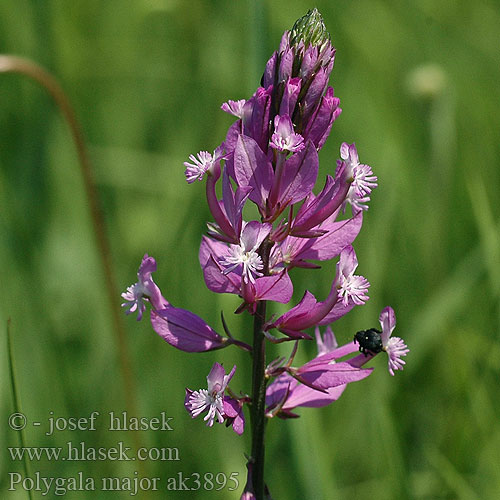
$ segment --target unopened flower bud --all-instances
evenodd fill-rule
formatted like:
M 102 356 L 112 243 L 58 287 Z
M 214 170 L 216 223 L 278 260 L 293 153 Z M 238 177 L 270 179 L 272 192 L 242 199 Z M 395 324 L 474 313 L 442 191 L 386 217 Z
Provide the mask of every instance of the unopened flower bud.
M 290 33 L 290 46 L 298 46 L 302 41 L 306 49 L 309 45 L 316 46 L 320 46 L 330 41 L 330 36 L 326 29 L 322 16 L 316 8 L 312 10 L 309 10 L 308 13 L 296 21 Z

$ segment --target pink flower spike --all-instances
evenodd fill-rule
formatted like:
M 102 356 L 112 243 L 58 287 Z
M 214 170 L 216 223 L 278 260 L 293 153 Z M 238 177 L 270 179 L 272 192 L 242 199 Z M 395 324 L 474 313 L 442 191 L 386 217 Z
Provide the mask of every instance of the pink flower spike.
M 282 152 L 288 151 L 293 153 L 300 151 L 305 148 L 304 139 L 301 135 L 294 132 L 292 121 L 288 115 L 281 116 L 277 115 L 274 121 L 275 129 L 269 146 Z
M 204 418 L 208 426 L 212 427 L 215 420 L 219 423 L 223 423 L 225 419 L 224 416 L 224 403 L 223 399 L 226 388 L 236 369 L 236 365 L 227 376 L 223 367 L 218 363 L 215 362 L 207 378 L 208 389 L 201 389 L 198 391 L 193 391 L 186 389 L 185 407 L 194 419 L 204 411 L 208 409 L 207 415 Z
M 237 101 L 229 100 L 221 105 L 221 109 L 226 112 L 233 115 L 234 116 L 241 119 L 243 116 L 243 108 L 246 102 L 246 100 L 242 99 Z
M 396 325 L 396 320 L 394 310 L 389 306 L 388 306 L 382 310 L 379 319 L 382 329 L 381 338 L 382 340 L 383 350 L 387 352 L 388 356 L 388 366 L 390 374 L 394 377 L 394 370 L 403 370 L 405 363 L 401 358 L 402 356 L 406 356 L 409 351 L 408 347 L 400 337 L 390 337 Z
M 149 301 L 155 309 L 160 309 L 169 304 L 162 295 L 160 290 L 153 280 L 151 274 L 156 271 L 157 267 L 155 259 L 145 254 L 143 258 L 137 274 L 138 278 L 138 282 L 128 287 L 126 292 L 120 294 L 127 302 L 123 303 L 121 307 L 129 307 L 125 314 L 130 314 L 136 311 L 138 312 L 137 321 L 140 321 L 146 308 L 145 300 Z

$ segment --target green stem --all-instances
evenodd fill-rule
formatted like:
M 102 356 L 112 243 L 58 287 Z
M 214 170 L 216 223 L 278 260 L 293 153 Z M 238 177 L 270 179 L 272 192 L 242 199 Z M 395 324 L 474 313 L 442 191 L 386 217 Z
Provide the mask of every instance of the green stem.
M 252 482 L 256 500 L 263 500 L 264 496 L 264 467 L 265 449 L 264 445 L 265 425 L 265 403 L 266 381 L 264 376 L 265 372 L 265 339 L 262 327 L 265 321 L 266 307 L 266 302 L 262 301 L 257 304 L 257 309 L 254 319 L 253 367 L 252 380 L 252 409 L 251 413 L 252 433 L 252 450 L 251 454 L 252 468 Z
M 265 487 L 264 474 L 265 447 L 264 443 L 266 419 L 265 412 L 266 381 L 265 376 L 266 357 L 265 348 L 265 338 L 263 328 L 266 318 L 266 301 L 260 301 L 257 305 L 256 312 L 254 316 L 254 338 L 252 354 L 253 356 L 251 421 L 252 432 L 251 473 L 253 489 L 256 500 L 264 500 L 264 491 Z M 269 256 L 273 243 L 266 239 L 261 246 L 260 253 L 263 263 L 263 268 L 264 274 L 268 274 L 269 270 Z

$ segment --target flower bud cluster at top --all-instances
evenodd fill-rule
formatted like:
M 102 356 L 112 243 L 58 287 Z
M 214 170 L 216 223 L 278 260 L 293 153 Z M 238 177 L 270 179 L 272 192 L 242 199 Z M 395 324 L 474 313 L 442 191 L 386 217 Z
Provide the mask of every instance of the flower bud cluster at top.
M 408 351 L 401 338 L 389 339 L 395 324 L 395 315 L 390 307 L 381 312 L 382 335 L 377 353 L 362 345 L 363 354 L 342 363 L 334 360 L 358 350 L 354 341 L 338 349 L 329 325 L 323 341 L 317 326 L 328 325 L 368 299 L 369 281 L 355 273 L 358 263 L 352 244 L 361 229 L 363 212 L 378 181 L 369 166 L 360 163 L 355 145 L 344 141 L 340 146 L 340 156 L 319 193 L 314 195 L 319 165 L 318 155 L 340 113 L 339 100 L 328 83 L 334 64 L 335 51 L 318 10 L 314 9 L 297 21 L 292 30 L 284 33 L 279 48 L 267 62 L 260 86 L 248 100 L 228 101 L 220 107 L 238 119 L 229 128 L 224 141 L 213 153 L 202 151 L 184 163 L 187 183 L 206 179 L 206 197 L 213 219 L 200 245 L 199 260 L 207 287 L 213 292 L 237 294 L 242 301 L 237 311 L 255 314 L 260 301 L 290 302 L 294 287 L 289 274 L 293 267 L 318 268 L 317 262 L 338 258 L 329 294 L 322 302 L 307 290 L 300 302 L 276 319 L 268 320 L 263 326 L 267 340 L 274 342 L 312 338 L 305 330 L 315 326 L 320 355 L 299 369 L 291 367 L 293 354 L 288 363 L 271 363 L 266 372 L 267 377 L 276 379 L 268 387 L 268 416 L 286 416 L 294 406 L 321 406 L 338 398 L 346 384 L 366 377 L 372 371 L 360 367 L 381 350 L 388 352 L 390 374 L 405 365 L 401 359 Z M 234 344 L 250 350 L 250 346 L 235 338 L 226 330 L 228 337 L 221 336 L 194 313 L 173 306 L 162 296 L 150 273 L 156 270 L 156 262 L 146 254 L 138 274 L 139 281 L 122 295 L 130 304 L 128 312 L 138 311 L 140 320 L 147 301 L 152 305 L 151 320 L 154 330 L 172 345 L 185 351 L 196 352 L 218 349 Z M 230 421 L 237 432 L 243 432 L 243 404 L 246 400 L 223 396 L 234 369 L 228 377 L 218 363 L 209 375 L 208 390 L 188 391 L 185 408 L 194 416 L 209 408 L 208 423 Z M 259 214 L 258 220 L 243 220 L 244 206 L 253 203 Z M 281 332 L 284 336 L 275 337 L 273 331 Z

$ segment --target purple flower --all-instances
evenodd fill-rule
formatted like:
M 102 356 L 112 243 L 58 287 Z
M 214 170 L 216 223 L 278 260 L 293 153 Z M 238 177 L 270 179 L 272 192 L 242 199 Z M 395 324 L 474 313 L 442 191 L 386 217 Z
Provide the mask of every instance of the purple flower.
M 186 388 L 185 407 L 194 419 L 207 409 L 207 413 L 204 419 L 209 427 L 213 426 L 214 420 L 219 423 L 223 423 L 225 419 L 224 400 L 224 393 L 228 384 L 235 372 L 237 366 L 234 366 L 230 373 L 226 376 L 223 366 L 216 362 L 213 366 L 207 378 L 208 389 L 202 389 L 195 391 Z
M 381 339 L 382 339 L 383 350 L 387 352 L 388 356 L 388 365 L 390 374 L 394 376 L 394 370 L 403 370 L 405 363 L 401 358 L 402 356 L 406 356 L 409 351 L 409 349 L 401 338 L 397 337 L 390 337 L 396 325 L 396 320 L 394 311 L 390 306 L 386 306 L 381 313 L 379 319 L 382 329 Z
M 315 267 L 315 265 L 305 261 L 308 260 L 317 260 L 322 261 L 329 260 L 339 255 L 342 250 L 348 245 L 351 245 L 361 229 L 363 213 L 360 211 L 352 218 L 340 221 L 335 221 L 336 213 L 317 227 L 318 229 L 325 232 L 314 238 L 303 238 L 292 236 L 288 236 L 282 241 L 273 247 L 271 255 L 271 268 L 274 269 L 282 266 L 295 267 Z
M 155 259 L 145 254 L 143 258 L 137 274 L 138 278 L 138 282 L 128 287 L 126 292 L 120 294 L 127 302 L 123 303 L 121 307 L 128 307 L 125 314 L 130 314 L 137 311 L 137 321 L 140 321 L 146 308 L 145 301 L 149 301 L 155 309 L 160 309 L 169 304 L 161 294 L 160 290 L 153 280 L 151 274 L 156 271 L 157 267 Z
M 289 374 L 285 373 L 276 378 L 268 387 L 266 393 L 266 413 L 268 417 L 277 416 L 284 418 L 291 418 L 299 416 L 291 412 L 298 407 L 312 407 L 317 408 L 326 406 L 340 398 L 342 394 L 347 386 L 346 384 L 340 385 L 320 391 L 300 383 Z
M 213 169 L 215 162 L 220 161 L 223 156 L 223 147 L 219 146 L 214 152 L 213 155 L 205 151 L 198 152 L 197 157 L 190 155 L 189 158 L 192 163 L 184 162 L 184 166 L 186 167 L 185 173 L 186 181 L 191 184 L 197 180 L 201 181 L 207 172 L 211 171 Z
M 269 125 L 272 87 L 268 88 L 264 88 L 260 87 L 248 101 L 243 105 L 242 128 L 242 133 L 246 136 L 250 137 L 255 140 L 260 149 L 266 154 L 269 142 Z
M 264 276 L 256 279 L 254 283 L 242 284 L 241 295 L 247 305 L 247 309 L 251 314 L 255 313 L 257 302 L 263 300 L 268 300 L 283 303 L 287 303 L 291 300 L 293 293 L 293 285 L 286 269 L 280 273 L 269 276 Z
M 194 155 L 190 155 L 189 158 L 192 163 L 184 162 L 184 164 L 186 167 L 185 173 L 186 179 L 188 183 L 192 183 L 196 180 L 201 181 L 206 173 L 212 166 L 214 161 L 214 157 L 206 151 L 202 151 L 197 154 L 197 159 Z
M 307 290 L 299 303 L 274 321 L 269 323 L 265 326 L 266 330 L 276 328 L 292 338 L 309 338 L 303 334 L 298 335 L 298 332 L 313 326 L 328 324 L 344 315 L 356 305 L 362 305 L 368 299 L 367 292 L 369 284 L 365 277 L 353 275 L 358 263 L 353 247 L 348 245 L 341 251 L 339 261 L 337 265 L 336 276 L 332 284 L 330 292 L 326 299 L 322 302 L 318 302 L 314 295 Z
M 293 114 L 297 100 L 301 87 L 302 80 L 299 78 L 289 78 L 285 85 L 281 102 L 280 106 L 279 115 L 286 115 L 290 116 Z
M 229 100 L 221 105 L 221 109 L 226 112 L 241 119 L 243 116 L 243 109 L 246 102 L 247 101 L 243 99 L 237 101 Z
M 241 275 L 234 272 L 228 272 L 226 268 L 221 263 L 229 253 L 230 247 L 225 243 L 203 236 L 200 246 L 199 255 L 199 261 L 202 268 L 206 286 L 212 291 L 218 293 L 228 293 L 239 294 L 241 289 Z
M 270 146 L 282 152 L 298 152 L 305 148 L 304 139 L 301 135 L 294 132 L 292 121 L 288 115 L 281 116 L 277 115 L 274 121 L 275 131 L 271 138 Z
M 364 354 L 360 358 L 370 359 L 381 351 L 387 352 L 388 356 L 388 366 L 390 374 L 394 377 L 394 370 L 403 370 L 405 363 L 400 357 L 406 356 L 409 350 L 403 340 L 398 337 L 391 337 L 391 334 L 395 327 L 396 321 L 394 310 L 390 306 L 386 306 L 382 311 L 379 317 L 380 324 L 382 328 L 382 332 L 373 328 L 371 329 L 357 332 L 353 341 L 359 343 L 359 350 Z
M 129 287 L 122 297 L 132 304 L 124 303 L 122 307 L 129 306 L 126 315 L 138 310 L 137 320 L 141 319 L 146 308 L 145 301 L 149 301 L 152 305 L 151 316 L 151 322 L 154 330 L 166 341 L 171 345 L 181 350 L 189 352 L 201 352 L 218 349 L 225 347 L 231 343 L 230 339 L 222 337 L 199 317 L 192 312 L 172 306 L 162 295 L 160 290 L 151 277 L 152 272 L 156 271 L 156 260 L 145 253 L 141 263 L 138 274 L 139 282 Z
M 231 256 L 230 249 L 226 244 L 203 237 L 200 247 L 199 258 L 206 284 L 209 289 L 217 293 L 230 293 L 240 295 L 247 304 L 253 304 L 259 300 L 271 300 L 287 304 L 292 297 L 293 287 L 291 280 L 286 270 L 267 276 L 258 277 L 252 282 L 249 278 L 246 284 L 242 277 L 243 265 L 235 266 L 233 270 L 228 269 L 221 263 Z M 257 226 L 266 227 L 260 223 L 253 221 Z
M 266 391 L 266 402 L 267 408 L 266 412 L 269 417 L 276 415 L 284 418 L 297 417 L 291 410 L 297 407 L 320 407 L 325 406 L 338 399 L 346 388 L 348 383 L 364 379 L 372 373 L 373 369 L 361 369 L 361 365 L 353 364 L 350 360 L 336 363 L 337 359 L 355 352 L 356 348 L 353 342 L 339 348 L 333 333 L 328 326 L 322 339 L 318 328 L 315 329 L 318 351 L 318 356 L 298 369 L 289 368 L 287 373 L 283 373 L 270 384 Z
M 367 210 L 368 206 L 366 204 L 370 199 L 369 195 L 374 188 L 377 187 L 377 177 L 373 175 L 371 167 L 367 165 L 359 163 L 357 150 L 354 144 L 348 144 L 344 142 L 341 146 L 340 151 L 342 160 L 338 161 L 338 171 L 344 166 L 351 176 L 353 180 L 346 197 L 343 207 L 348 203 L 356 210 Z
M 223 196 L 223 200 L 219 202 L 216 192 L 216 186 L 221 174 L 220 161 L 214 165 L 214 168 L 207 180 L 206 189 L 207 202 L 210 210 L 216 222 L 207 224 L 209 228 L 209 234 L 213 237 L 221 241 L 237 243 L 241 229 L 243 207 L 252 189 L 250 186 L 238 187 L 235 193 L 230 181 L 227 168 L 224 170 L 222 190 Z
M 339 107 L 340 99 L 334 96 L 334 90 L 332 87 L 328 87 L 315 114 L 312 116 L 303 132 L 304 139 L 312 141 L 318 150 L 322 148 L 331 130 L 333 123 L 343 110 Z
M 246 224 L 242 231 L 239 245 L 231 245 L 228 254 L 221 259 L 221 263 L 225 268 L 224 275 L 239 268 L 245 284 L 249 282 L 255 283 L 255 278 L 262 276 L 263 262 L 257 251 L 262 242 L 270 233 L 272 226 L 269 224 L 261 224 L 255 220 Z
M 285 160 L 285 155 L 278 155 L 275 173 L 273 179 L 273 184 L 269 198 L 266 204 L 267 214 L 270 219 L 274 218 L 289 205 L 297 203 L 305 198 L 312 190 L 316 181 L 319 165 L 317 152 L 312 142 L 308 141 L 305 147 Z
M 301 331 L 318 324 L 320 320 L 324 317 L 337 301 L 337 292 L 335 287 L 332 287 L 329 296 L 322 302 L 318 302 L 314 295 L 308 291 L 305 292 L 301 300 L 298 304 L 274 321 L 265 325 L 265 329 L 268 330 L 275 328 L 284 333 L 292 338 L 310 338 L 308 335 L 301 333 Z
M 320 362 L 321 356 L 310 362 L 295 370 L 294 376 L 296 379 L 313 389 L 324 390 L 332 388 L 365 378 L 371 373 L 373 369 L 361 369 L 360 367 L 352 365 L 349 361 L 334 362 L 330 359 Z
M 322 191 L 316 196 L 311 192 L 308 196 L 299 210 L 293 222 L 292 229 L 290 233 L 295 236 L 303 237 L 318 236 L 312 229 L 317 227 L 331 216 L 338 213 L 338 211 L 344 202 L 353 179 L 348 173 L 346 168 L 343 166 L 337 173 L 335 179 L 328 175 Z
M 353 275 L 358 265 L 357 257 L 352 246 L 348 245 L 341 252 L 339 261 L 337 264 L 337 271 L 336 278 L 338 290 L 338 295 L 344 306 L 348 305 L 350 300 L 357 305 L 362 305 L 368 299 L 367 292 L 370 285 L 366 278 L 362 276 Z

